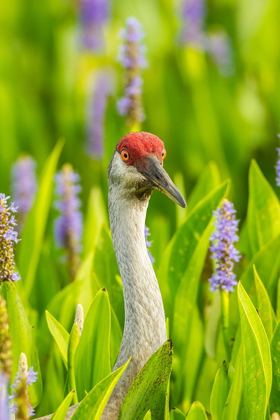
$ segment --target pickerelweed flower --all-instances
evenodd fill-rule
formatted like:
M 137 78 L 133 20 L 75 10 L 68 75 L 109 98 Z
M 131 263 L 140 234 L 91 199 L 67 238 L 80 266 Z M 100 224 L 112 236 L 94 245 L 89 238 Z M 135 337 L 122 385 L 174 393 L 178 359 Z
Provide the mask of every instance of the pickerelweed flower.
M 181 39 L 183 43 L 190 45 L 195 48 L 200 49 L 204 49 L 205 39 L 205 35 L 204 31 L 206 10 L 205 4 L 205 0 L 184 0 L 182 10 L 183 24 L 183 28 L 181 34 Z
M 88 154 L 92 157 L 99 159 L 103 158 L 104 154 L 104 121 L 108 98 L 108 97 L 112 90 L 112 75 L 106 71 L 99 74 L 96 81 L 94 85 L 93 91 L 88 100 L 86 112 L 87 116 L 86 121 L 86 131 L 87 143 L 86 147 Z
M 149 248 L 151 247 L 152 241 L 148 241 L 148 236 L 152 235 L 151 234 L 149 231 L 149 229 L 146 225 L 145 228 L 144 232 L 145 238 L 145 240 L 146 244 L 149 257 L 152 263 L 153 264 L 155 260 L 154 259 L 151 253 Z
M 8 397 L 7 391 L 8 381 L 7 377 L 6 377 L 0 369 L 0 420 L 10 420 L 9 410 Z
M 214 291 L 218 289 L 223 289 L 229 292 L 234 291 L 233 287 L 237 285 L 236 276 L 233 272 L 234 261 L 237 262 L 240 260 L 240 256 L 239 251 L 235 248 L 234 243 L 239 239 L 237 234 L 239 221 L 235 217 L 236 210 L 233 208 L 233 204 L 227 200 L 223 200 L 222 206 L 212 213 L 216 216 L 216 221 L 214 222 L 215 230 L 210 238 L 211 244 L 210 251 L 214 254 L 210 257 L 216 260 L 216 269 L 210 280 L 211 291 Z
M 276 182 L 277 186 L 280 186 L 280 147 L 276 149 L 278 154 L 278 158 L 276 166 L 275 165 L 276 171 Z M 278 134 L 278 138 L 280 138 L 280 134 Z
M 9 380 L 11 375 L 12 365 L 12 354 L 11 341 L 9 329 L 8 314 L 6 304 L 6 302 L 0 294 L 0 373 L 6 376 L 7 380 Z
M 74 278 L 80 261 L 79 255 L 81 250 L 81 239 L 83 227 L 82 218 L 82 214 L 80 210 L 81 202 L 78 195 L 81 190 L 79 183 L 80 179 L 79 175 L 75 172 L 70 164 L 65 164 L 55 178 L 56 182 L 56 192 L 58 199 L 55 203 L 55 207 L 59 210 L 60 215 L 55 222 L 55 236 L 57 247 L 67 249 L 67 258 L 72 278 Z
M 216 65 L 221 75 L 225 77 L 228 77 L 232 75 L 234 71 L 233 58 L 233 54 L 232 50 L 229 36 L 225 32 L 220 30 L 220 31 L 213 32 L 208 35 L 207 42 L 207 47 L 210 55 L 212 59 Z
M 141 69 L 147 66 L 147 62 L 145 58 L 145 54 L 146 48 L 141 42 L 144 36 L 141 23 L 135 17 L 129 17 L 126 22 L 126 27 L 122 30 L 121 35 L 123 42 L 121 46 L 118 59 L 125 69 L 125 95 L 118 101 L 117 106 L 119 114 L 127 117 L 127 123 L 132 130 L 137 129 L 145 117 L 142 108 L 142 89 L 143 81 L 141 77 Z
M 25 156 L 18 159 L 13 166 L 12 171 L 12 181 L 11 185 L 12 193 L 12 197 L 16 204 L 18 208 L 18 219 L 19 231 L 21 231 L 23 224 L 28 213 L 33 203 L 35 194 L 37 190 L 37 182 L 35 170 L 36 166 L 36 162 L 34 160 L 31 156 Z
M 82 43 L 85 49 L 92 51 L 99 51 L 103 49 L 104 45 L 103 30 L 105 25 L 108 20 L 110 11 L 110 0 L 79 0 L 80 13 L 80 17 L 82 34 Z
M 32 367 L 28 370 L 27 359 L 25 353 L 20 353 L 19 368 L 13 385 L 11 385 L 12 390 L 12 394 L 9 398 L 13 400 L 13 404 L 11 407 L 11 413 L 16 415 L 16 419 L 23 420 L 28 420 L 30 417 L 35 415 L 35 412 L 31 405 L 29 401 L 28 390 L 28 385 L 32 385 L 36 382 L 37 378 L 37 374 Z
M 15 271 L 14 252 L 13 248 L 15 243 L 19 243 L 18 234 L 14 229 L 17 224 L 16 223 L 14 214 L 17 210 L 13 203 L 9 206 L 7 202 L 10 197 L 6 197 L 5 195 L 0 193 L 0 286 L 3 281 L 16 281 L 20 280 L 19 272 Z

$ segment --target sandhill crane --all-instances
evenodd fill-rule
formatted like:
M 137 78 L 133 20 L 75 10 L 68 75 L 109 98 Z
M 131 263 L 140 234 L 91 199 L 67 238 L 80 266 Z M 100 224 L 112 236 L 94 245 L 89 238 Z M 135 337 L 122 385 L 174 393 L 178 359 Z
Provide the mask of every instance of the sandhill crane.
M 117 419 L 125 396 L 134 378 L 150 357 L 167 340 L 163 302 L 155 273 L 147 251 L 144 234 L 146 213 L 150 197 L 154 188 L 161 191 L 176 203 L 182 207 L 186 206 L 184 199 L 163 168 L 163 160 L 166 155 L 164 144 L 157 136 L 144 132 L 130 133 L 119 141 L 108 168 L 109 194 L 109 216 L 114 248 L 123 285 L 125 308 L 125 319 L 124 332 L 120 350 L 114 370 L 123 365 L 131 356 L 132 359 L 123 375 L 117 384 L 101 418 L 108 420 Z M 73 407 L 69 412 L 69 419 L 73 411 Z

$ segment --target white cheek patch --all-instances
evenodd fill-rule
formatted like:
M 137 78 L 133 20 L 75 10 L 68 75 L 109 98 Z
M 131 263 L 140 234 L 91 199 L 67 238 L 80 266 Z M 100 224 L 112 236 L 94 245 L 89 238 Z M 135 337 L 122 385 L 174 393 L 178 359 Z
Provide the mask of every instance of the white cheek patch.
M 130 189 L 134 187 L 138 183 L 146 179 L 138 171 L 134 166 L 130 165 L 130 166 L 125 163 L 118 152 L 116 152 L 113 159 L 112 164 L 110 176 L 111 180 L 115 183 L 123 184 L 122 186 Z

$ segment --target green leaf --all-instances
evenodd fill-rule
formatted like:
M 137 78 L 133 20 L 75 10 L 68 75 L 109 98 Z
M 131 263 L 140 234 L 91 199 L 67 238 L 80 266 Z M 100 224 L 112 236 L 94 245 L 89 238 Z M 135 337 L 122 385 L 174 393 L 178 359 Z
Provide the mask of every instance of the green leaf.
M 271 412 L 275 411 L 280 413 L 280 322 L 279 322 L 274 333 L 271 343 L 271 348 L 272 368 L 273 378 L 272 389 L 270 399 L 271 408 Z
M 184 177 L 182 173 L 180 172 L 178 172 L 174 174 L 174 182 L 177 187 L 183 196 L 184 197 L 186 197 L 186 193 L 184 181 Z M 183 208 L 180 206 L 176 206 L 176 218 L 177 226 L 179 226 L 187 216 L 187 212 L 185 208 Z
M 75 374 L 74 367 L 74 360 L 75 354 L 79 341 L 81 333 L 79 328 L 76 322 L 74 322 L 73 327 L 72 327 L 69 339 L 68 350 L 68 378 L 70 389 L 77 391 L 76 390 Z M 74 404 L 78 403 L 78 399 L 74 394 Z
M 102 192 L 100 187 L 94 187 L 90 192 L 89 200 L 88 201 L 87 216 L 85 222 L 83 244 L 83 251 L 85 255 L 90 252 L 94 249 L 97 243 L 103 225 L 108 223 L 107 213 Z
M 101 381 L 90 391 L 79 405 L 71 419 L 73 420 L 99 420 L 102 414 L 112 392 L 116 384 L 124 372 L 126 368 L 130 361 L 130 358 L 127 363 L 113 372 Z
M 111 334 L 110 347 L 110 351 L 111 367 L 112 369 L 116 361 L 120 348 L 122 337 L 122 331 L 117 317 L 115 313 L 113 308 L 111 306 Z
M 145 420 L 152 420 L 151 411 L 149 410 L 146 414 L 144 418 L 142 419 Z
M 242 285 L 239 282 L 238 289 L 238 296 L 241 324 L 243 357 L 243 373 L 244 395 L 244 403 L 247 416 L 255 420 L 263 420 L 266 413 L 271 387 L 272 379 L 271 360 L 269 344 L 264 328 L 255 308 Z
M 191 406 L 189 411 L 186 417 L 186 420 L 207 420 L 207 416 L 205 410 L 203 406 L 200 402 L 194 402 Z
M 19 295 L 14 284 L 14 283 L 7 281 L 2 283 L 1 293 L 6 301 L 9 322 L 9 326 L 12 345 L 12 382 L 14 379 L 18 370 L 20 353 L 25 353 L 29 367 L 33 367 L 34 371 L 38 373 L 37 381 L 28 389 L 32 407 L 36 407 L 40 402 L 42 395 L 42 384 L 39 361 L 34 339 L 33 330 L 30 325 Z
M 280 233 L 280 208 L 279 201 L 268 181 L 266 180 L 256 162 L 253 160 L 250 167 L 249 178 L 249 200 L 248 205 L 247 226 L 251 249 L 253 254 L 260 250 L 270 239 L 276 236 Z
M 216 375 L 211 395 L 210 404 L 210 408 L 212 420 L 221 420 L 222 416 L 229 390 L 229 382 L 226 362 L 224 361 L 218 371 Z
M 118 316 L 119 322 L 122 328 L 124 321 L 124 306 L 122 285 L 117 281 L 116 277 L 119 273 L 112 241 L 109 229 L 103 226 L 95 251 L 94 258 L 93 269 L 99 281 L 100 287 L 105 287 L 108 291 L 110 298 L 111 305 L 114 309 L 117 316 Z
M 234 374 L 231 386 L 228 395 L 225 406 L 223 411 L 222 420 L 239 420 L 239 416 L 238 418 L 242 397 L 243 383 L 242 360 L 242 348 L 240 348 L 237 354 L 236 359 Z
M 258 252 L 254 256 L 244 271 L 240 279 L 241 282 L 246 289 L 249 290 L 253 287 L 254 271 L 253 267 L 255 266 L 258 273 L 271 299 L 276 300 L 276 296 L 277 284 L 279 276 L 278 273 L 278 269 L 280 261 L 280 235 L 276 236 L 278 237 L 272 239 Z
M 269 342 L 271 341 L 276 325 L 276 317 L 273 310 L 269 297 L 265 288 L 259 276 L 254 265 L 254 277 L 256 296 L 257 304 L 256 306 L 266 332 Z
M 45 310 L 47 323 L 50 331 L 57 344 L 61 354 L 64 363 L 66 367 L 67 369 L 68 367 L 67 357 L 69 338 L 69 334 L 59 322 L 47 311 L 46 312 Z
M 69 393 L 65 398 L 54 414 L 51 418 L 51 420 L 65 420 L 66 415 L 73 398 L 75 391 L 73 390 L 69 392 Z
M 19 268 L 22 278 L 22 290 L 25 294 L 28 297 L 32 289 L 35 277 L 40 254 L 42 247 L 52 196 L 54 174 L 55 174 L 57 163 L 64 143 L 61 140 L 56 146 L 47 161 L 43 169 L 39 185 L 38 192 L 35 203 L 26 221 L 19 250 Z M 37 283 L 36 287 L 40 287 Z
M 94 386 L 109 374 L 111 370 L 110 359 L 110 339 L 111 321 L 110 304 L 107 289 L 101 289 L 97 294 L 91 306 L 85 319 L 83 331 L 75 355 L 75 375 L 78 398 L 79 400 L 83 399 L 85 392 L 89 392 Z
M 165 418 L 165 404 L 169 378 L 171 373 L 172 365 L 172 344 L 171 340 L 167 340 L 159 349 L 156 353 L 153 354 L 135 378 L 126 396 L 120 413 L 119 420 L 129 420 L 143 417 L 150 408 L 152 415 L 152 419 L 157 419 L 161 420 Z
M 213 190 L 219 186 L 220 182 L 220 175 L 218 167 L 216 162 L 211 161 L 203 170 L 196 183 L 194 187 L 188 200 L 188 213 L 203 199 Z
M 225 182 L 207 196 L 194 208 L 185 221 L 176 232 L 169 245 L 164 255 L 158 276 L 162 292 L 167 302 L 175 296 L 182 278 L 190 263 L 193 254 L 212 217 L 212 212 L 216 209 L 228 190 L 228 183 Z M 169 293 L 167 293 L 165 283 L 168 282 L 169 288 Z
M 184 413 L 177 408 L 175 407 L 173 407 L 170 412 L 170 420 L 185 420 L 186 416 Z

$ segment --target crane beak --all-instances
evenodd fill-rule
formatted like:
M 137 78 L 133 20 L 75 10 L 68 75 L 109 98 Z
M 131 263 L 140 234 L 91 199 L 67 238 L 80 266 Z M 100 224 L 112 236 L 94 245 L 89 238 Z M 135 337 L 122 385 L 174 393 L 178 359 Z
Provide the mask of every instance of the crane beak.
M 159 162 L 157 158 L 153 156 L 148 156 L 145 160 L 143 167 L 139 168 L 139 172 L 147 178 L 151 182 L 151 186 L 156 189 L 163 193 L 173 201 L 180 206 L 186 208 L 186 203 L 183 197 L 177 188 L 172 181 L 167 173 Z

